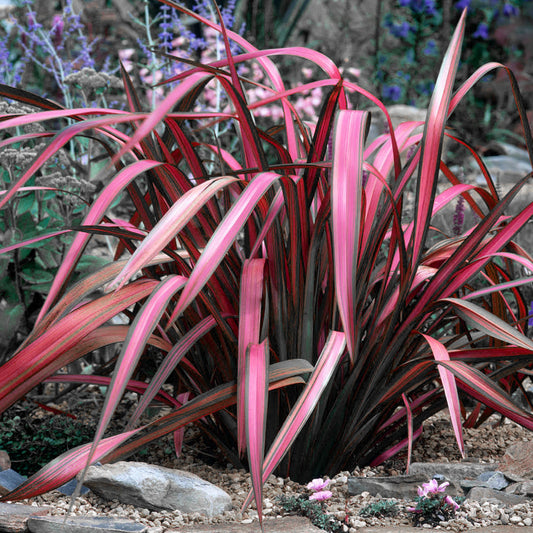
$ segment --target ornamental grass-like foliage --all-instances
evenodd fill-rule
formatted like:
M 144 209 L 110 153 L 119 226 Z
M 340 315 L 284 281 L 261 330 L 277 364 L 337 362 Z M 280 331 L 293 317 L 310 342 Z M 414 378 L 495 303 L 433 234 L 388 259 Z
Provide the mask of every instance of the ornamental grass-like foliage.
M 2 133 L 27 124 L 42 124 L 45 131 L 3 137 L 2 146 L 21 146 L 34 142 L 47 142 L 32 164 L 1 194 L 1 208 L 37 187 L 32 182 L 45 164 L 76 137 L 89 138 L 100 148 L 93 152 L 100 165 L 105 159 L 110 178 L 91 203 L 80 227 L 65 228 L 75 234 L 30 335 L 0 370 L 0 412 L 45 381 L 82 382 L 109 386 L 93 444 L 82 446 L 57 458 L 3 499 L 18 500 L 49 491 L 79 473 L 88 463 L 116 461 L 166 434 L 173 434 L 179 451 L 185 425 L 195 423 L 235 465 L 247 458 L 254 486 L 244 506 L 255 498 L 261 516 L 262 485 L 273 471 L 301 481 L 367 464 L 377 465 L 406 447 L 409 452 L 426 418 L 447 407 L 459 448 L 463 452 L 462 426 L 480 423 L 495 411 L 532 429 L 533 416 L 510 401 L 533 363 L 533 343 L 527 336 L 527 307 L 518 288 L 533 280 L 518 273 L 533 270 L 533 259 L 511 240 L 533 214 L 533 205 L 512 216 L 512 202 L 532 175 L 525 176 L 501 199 L 489 173 L 471 146 L 486 185 L 465 184 L 442 158 L 443 141 L 466 144 L 446 129 L 446 121 L 477 81 L 503 64 L 485 64 L 453 91 L 467 12 L 462 16 L 445 55 L 425 121 L 405 123 L 394 129 L 384 104 L 359 86 L 344 79 L 335 65 L 317 51 L 296 47 L 261 51 L 222 26 L 164 0 L 222 35 L 227 52 L 236 44 L 242 51 L 205 65 L 189 61 L 190 68 L 169 81 L 179 82 L 152 112 L 147 113 L 126 71 L 121 72 L 130 111 L 95 108 L 67 109 L 19 89 L 1 86 L 0 94 L 38 108 L 34 113 L 0 116 Z M 69 281 L 95 235 L 105 235 L 116 240 L 114 260 L 73 284 Z M 113 376 L 65 374 L 69 364 L 109 344 L 118 346 Z M 282 55 L 311 62 L 324 73 L 321 79 L 287 89 L 274 61 Z M 452 236 L 437 226 L 438 215 L 452 209 L 460 196 L 476 217 L 474 225 Z M 126 389 L 139 393 L 139 403 L 124 433 L 102 437 Z M 290 101 L 317 86 L 327 89 L 317 123 L 302 122 Z M 370 113 L 350 108 L 353 94 L 379 108 L 388 121 L 390 131 L 366 143 Z M 253 61 L 264 71 L 267 96 L 248 104 L 247 94 L 258 83 L 239 75 L 239 66 Z M 155 397 L 171 406 L 172 411 L 141 427 L 138 420 Z M 533 144 L 520 93 L 512 73 L 508 71 L 530 156 Z M 201 106 L 202 94 L 215 84 L 229 102 L 223 110 Z M 283 107 L 283 121 L 258 120 L 259 110 L 274 103 Z M 139 367 L 147 360 L 160 361 L 150 381 L 137 381 Z M 127 221 L 113 216 L 114 208 L 127 199 L 134 207 Z M 4 253 L 54 235 L 43 235 L 2 249 Z M 218 126 L 226 131 L 223 144 L 213 133 Z

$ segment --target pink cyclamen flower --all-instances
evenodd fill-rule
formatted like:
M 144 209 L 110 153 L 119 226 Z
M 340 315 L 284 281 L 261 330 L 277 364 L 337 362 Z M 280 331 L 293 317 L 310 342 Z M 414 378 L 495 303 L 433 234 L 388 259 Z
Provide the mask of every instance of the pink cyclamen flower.
M 322 491 L 316 492 L 309 496 L 309 500 L 322 501 L 328 499 L 332 497 L 332 492 L 330 491 L 324 490 L 326 491 Z
M 327 487 L 329 483 L 329 480 L 324 480 L 321 478 L 315 478 L 317 479 L 313 479 L 307 486 L 307 489 L 314 491 L 321 491 Z
M 447 495 L 445 498 L 445 503 L 446 503 L 454 508 L 454 510 L 458 510 L 460 507 L 451 497 Z
M 418 487 L 417 492 L 420 497 L 427 497 L 431 495 L 436 494 L 440 492 L 444 492 L 447 487 L 448 487 L 449 483 L 445 482 L 440 485 L 438 483 L 434 478 L 431 481 L 422 485 L 422 487 Z

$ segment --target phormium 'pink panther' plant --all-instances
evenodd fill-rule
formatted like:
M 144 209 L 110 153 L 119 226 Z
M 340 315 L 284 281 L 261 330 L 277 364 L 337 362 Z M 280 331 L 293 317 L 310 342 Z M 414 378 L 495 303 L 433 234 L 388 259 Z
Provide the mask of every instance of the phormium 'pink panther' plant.
M 33 114 L 1 116 L 2 146 L 20 146 L 44 139 L 48 144 L 30 167 L 1 195 L 0 208 L 33 187 L 32 180 L 46 161 L 78 135 L 96 138 L 113 171 L 105 187 L 90 204 L 82 226 L 68 229 L 76 234 L 30 335 L 0 370 L 0 412 L 45 381 L 86 382 L 109 385 L 94 442 L 62 455 L 2 499 L 19 500 L 51 490 L 74 476 L 89 463 L 114 461 L 164 435 L 173 433 L 178 450 L 186 424 L 194 423 L 237 465 L 247 453 L 253 488 L 244 506 L 255 500 L 261 517 L 262 485 L 274 470 L 301 481 L 366 464 L 378 464 L 411 444 L 421 433 L 424 420 L 447 406 L 460 450 L 464 452 L 462 425 L 478 424 L 495 411 L 531 429 L 533 416 L 512 403 L 509 394 L 518 389 L 533 361 L 533 343 L 527 336 L 527 310 L 518 288 L 533 279 L 516 277 L 522 266 L 533 272 L 533 259 L 511 240 L 533 214 L 533 205 L 511 216 L 509 206 L 532 175 L 520 179 L 506 196 L 501 199 L 483 162 L 468 145 L 486 181 L 486 187 L 464 183 L 441 158 L 443 140 L 465 144 L 445 129 L 446 121 L 479 79 L 503 65 L 492 63 L 482 66 L 453 93 L 467 13 L 463 13 L 443 60 L 425 123 L 409 122 L 393 128 L 385 105 L 359 86 L 344 79 L 333 63 L 316 51 L 297 47 L 259 51 L 231 30 L 165 0 L 161 0 L 221 33 L 228 51 L 232 39 L 243 51 L 206 65 L 196 64 L 177 76 L 179 83 L 151 113 L 144 113 L 127 72 L 122 72 L 130 112 L 99 108 L 67 109 L 18 89 L 2 86 L 0 94 L 41 108 Z M 72 285 L 69 280 L 95 234 L 117 238 L 114 261 Z M 103 346 L 120 345 L 113 376 L 57 374 L 59 370 Z M 323 70 L 324 78 L 287 91 L 273 60 L 281 54 L 310 61 Z M 462 196 L 478 221 L 460 235 L 446 235 L 436 224 L 436 216 Z M 302 122 L 296 113 L 290 99 L 318 87 L 329 88 L 315 126 Z M 366 144 L 369 112 L 350 109 L 349 96 L 354 93 L 380 108 L 389 123 L 389 132 Z M 139 403 L 123 433 L 102 437 L 126 388 L 139 392 Z M 195 103 L 211 80 L 217 81 L 231 103 L 231 110 L 194 112 Z M 255 62 L 264 70 L 269 96 L 248 104 L 247 93 L 257 82 L 238 76 L 237 64 Z M 255 113 L 274 102 L 281 104 L 284 119 L 263 130 L 256 124 Z M 156 396 L 173 407 L 171 412 L 138 428 L 139 419 Z M 124 193 L 136 207 L 129 220 L 115 219 L 110 208 Z M 135 380 L 139 364 L 162 354 L 160 365 L 148 383 Z M 508 72 L 531 156 L 533 144 L 517 83 Z M 233 130 L 234 144 L 219 146 L 210 131 L 219 122 Z M 43 133 L 8 136 L 10 129 L 36 123 L 46 125 Z M 463 394 L 474 399 L 474 408 L 464 406 Z

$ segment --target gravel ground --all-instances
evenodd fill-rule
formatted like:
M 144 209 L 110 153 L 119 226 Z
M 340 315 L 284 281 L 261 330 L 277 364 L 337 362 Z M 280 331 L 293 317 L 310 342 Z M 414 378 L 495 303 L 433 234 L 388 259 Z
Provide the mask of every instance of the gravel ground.
M 155 512 L 122 504 L 117 501 L 105 501 L 91 493 L 77 500 L 73 509 L 74 514 L 93 516 L 105 514 L 109 516 L 131 518 L 150 526 L 149 533 L 159 533 L 193 524 L 231 522 L 249 523 L 258 519 L 254 505 L 242 514 L 239 510 L 251 486 L 250 477 L 244 470 L 236 470 L 229 465 L 211 466 L 202 461 L 195 447 L 186 446 L 182 457 L 177 459 L 169 455 L 168 442 L 151 451 L 150 456 L 139 459 L 168 467 L 190 471 L 219 486 L 230 494 L 234 503 L 234 509 L 210 520 L 198 513 L 187 515 L 178 512 Z M 331 480 L 329 488 L 334 495 L 325 504 L 326 511 L 344 523 L 344 531 L 354 533 L 359 527 L 411 525 L 411 515 L 406 508 L 415 502 L 398 501 L 399 512 L 397 516 L 380 518 L 363 517 L 358 513 L 366 506 L 380 500 L 365 493 L 350 497 L 346 489 L 349 475 L 377 476 L 402 474 L 405 468 L 405 458 L 392 461 L 380 467 L 359 469 L 353 472 L 341 472 Z M 437 529 L 453 531 L 467 531 L 478 527 L 506 524 L 526 527 L 533 525 L 533 503 L 511 506 L 481 503 L 466 500 L 451 522 L 441 522 Z M 465 429 L 465 445 L 469 459 L 478 459 L 483 462 L 496 463 L 509 445 L 521 440 L 528 440 L 532 437 L 530 432 L 508 421 L 501 425 L 494 419 L 485 424 L 481 429 Z M 413 450 L 413 461 L 451 462 L 460 460 L 452 428 L 443 414 L 430 420 Z M 265 485 L 264 512 L 265 518 L 282 516 L 284 512 L 276 500 L 281 495 L 297 495 L 306 492 L 302 486 L 288 479 L 271 476 Z M 51 505 L 55 515 L 65 515 L 71 500 L 55 491 L 28 501 L 36 505 Z

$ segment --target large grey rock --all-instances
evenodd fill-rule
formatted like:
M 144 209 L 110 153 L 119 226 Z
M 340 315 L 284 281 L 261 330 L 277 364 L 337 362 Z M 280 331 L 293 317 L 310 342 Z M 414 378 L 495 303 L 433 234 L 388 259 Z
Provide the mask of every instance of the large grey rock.
M 28 519 L 28 528 L 31 533 L 143 533 L 147 531 L 148 527 L 144 525 L 130 520 L 117 518 L 103 517 L 95 517 L 73 516 L 67 517 L 59 516 L 37 517 L 33 516 Z
M 99 466 L 91 466 L 88 470 L 83 484 L 100 496 L 107 499 L 116 499 L 124 503 L 154 510 L 179 510 L 183 513 L 190 513 L 197 512 L 212 517 L 232 508 L 231 498 L 225 491 L 191 473 L 137 462 L 118 462 L 114 464 Z
M 474 479 L 484 472 L 494 470 L 494 464 L 488 464 L 468 462 L 450 463 L 423 463 L 415 462 L 410 465 L 410 474 L 415 475 L 420 475 L 426 477 L 426 481 L 433 478 L 436 475 L 441 475 L 449 482 L 457 483 L 463 480 Z
M 473 487 L 467 495 L 467 499 L 480 502 L 482 503 L 486 501 L 498 503 L 503 503 L 509 505 L 514 505 L 531 501 L 527 498 L 519 495 L 506 493 L 507 492 L 481 487 Z
M 0 532 L 5 533 L 23 533 L 28 531 L 27 522 L 30 516 L 34 516 L 47 515 L 51 509 L 50 507 L 41 507 L 19 504 L 0 503 Z
M 496 156 L 490 156 L 483 159 L 490 173 L 494 175 L 498 173 L 500 180 L 505 183 L 513 183 L 518 179 L 523 177 L 532 171 L 532 167 L 530 162 L 510 155 L 500 155 Z
M 496 490 L 504 490 L 510 483 L 502 473 L 497 471 L 490 471 L 482 473 L 477 479 L 482 482 L 485 482 L 489 488 Z
M 11 469 L 0 471 L 0 496 L 4 496 L 16 488 L 24 482 L 27 478 L 19 474 L 15 471 Z
M 417 488 L 423 483 L 428 481 L 427 477 L 422 475 L 402 475 L 400 476 L 374 477 L 352 477 L 348 479 L 348 492 L 352 495 L 356 495 L 366 491 L 375 497 L 378 493 L 384 498 L 404 498 L 409 499 L 414 498 L 417 494 Z

